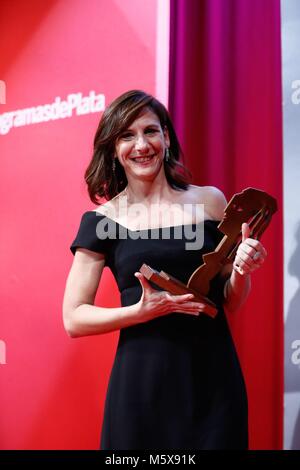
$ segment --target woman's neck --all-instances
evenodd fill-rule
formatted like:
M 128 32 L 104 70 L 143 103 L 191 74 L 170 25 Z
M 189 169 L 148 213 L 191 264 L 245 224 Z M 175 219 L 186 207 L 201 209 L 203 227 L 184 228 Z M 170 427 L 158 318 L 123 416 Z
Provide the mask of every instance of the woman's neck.
M 157 178 L 153 181 L 146 181 L 138 180 L 128 181 L 127 187 L 125 188 L 124 193 L 127 197 L 129 204 L 135 204 L 140 203 L 147 204 L 158 204 L 166 201 L 170 201 L 170 199 L 174 190 L 170 187 L 164 175 L 164 178 Z

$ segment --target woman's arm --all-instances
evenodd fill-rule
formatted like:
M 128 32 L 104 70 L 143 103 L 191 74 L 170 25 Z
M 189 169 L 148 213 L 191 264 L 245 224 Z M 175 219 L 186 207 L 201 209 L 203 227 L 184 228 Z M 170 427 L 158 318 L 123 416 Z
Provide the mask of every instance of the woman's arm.
M 65 329 L 71 338 L 99 334 L 103 334 L 148 321 L 160 316 L 175 312 L 193 315 L 197 315 L 205 309 L 205 305 L 194 301 L 192 294 L 172 295 L 164 291 L 154 290 L 140 272 L 135 274 L 141 285 L 142 291 L 141 299 L 135 304 L 125 307 L 109 308 L 94 306 L 95 298 L 105 263 L 104 255 L 81 248 L 77 248 L 72 266 L 67 279 L 63 302 L 63 320 Z
M 225 283 L 224 288 L 224 302 L 223 304 L 226 311 L 233 312 L 237 311 L 245 302 L 250 292 L 251 288 L 251 278 L 250 274 L 244 275 L 239 274 L 235 269 L 232 269 L 230 276 Z
M 63 302 L 63 321 L 66 332 L 72 337 L 76 337 L 106 333 L 134 324 L 134 320 L 136 312 L 137 306 L 133 305 L 129 307 L 117 308 L 106 308 L 93 305 L 104 267 L 105 261 L 104 255 L 96 253 L 86 249 L 78 248 L 75 254 L 72 266 L 67 279 Z
M 250 238 L 249 239 L 250 231 L 248 224 L 244 223 L 242 226 L 242 241 L 238 248 L 233 265 L 226 269 L 231 269 L 231 274 L 224 287 L 224 308 L 230 312 L 234 312 L 240 308 L 245 302 L 249 294 L 251 287 L 251 273 L 262 265 L 267 255 L 266 251 L 262 244 L 257 240 Z M 223 269 L 222 275 L 226 274 Z

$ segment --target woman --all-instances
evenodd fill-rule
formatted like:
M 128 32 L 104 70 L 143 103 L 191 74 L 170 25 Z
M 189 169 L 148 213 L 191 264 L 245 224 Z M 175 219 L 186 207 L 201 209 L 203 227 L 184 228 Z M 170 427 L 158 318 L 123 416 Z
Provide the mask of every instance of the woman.
M 71 338 L 120 330 L 119 342 L 107 392 L 100 448 L 117 450 L 144 449 L 246 449 L 248 445 L 247 398 L 243 377 L 223 309 L 234 312 L 243 304 L 250 290 L 250 274 L 262 264 L 266 256 L 266 251 L 260 242 L 249 238 L 249 228 L 247 224 L 242 225 L 242 240 L 233 265 L 227 265 L 211 283 L 209 296 L 217 305 L 218 313 L 214 319 L 203 313 L 206 304 L 194 301 L 191 295 L 172 295 L 147 281 L 138 270 L 144 262 L 159 271 L 163 270 L 185 283 L 202 261 L 202 254 L 214 250 L 222 236 L 216 227 L 223 216 L 226 200 L 221 191 L 212 187 L 200 187 L 189 184 L 188 173 L 179 163 L 180 147 L 169 116 L 164 106 L 151 96 L 135 89 L 120 96 L 107 108 L 102 117 L 94 141 L 94 154 L 85 176 L 91 200 L 98 205 L 98 198 L 106 197 L 107 202 L 83 214 L 77 235 L 71 246 L 74 259 L 67 281 L 63 305 L 63 316 L 65 328 Z M 104 308 L 93 305 L 104 265 L 112 270 L 120 290 L 122 308 Z M 200 227 L 204 233 L 204 244 L 187 250 L 187 242 L 191 231 Z M 178 228 L 186 229 L 178 236 Z

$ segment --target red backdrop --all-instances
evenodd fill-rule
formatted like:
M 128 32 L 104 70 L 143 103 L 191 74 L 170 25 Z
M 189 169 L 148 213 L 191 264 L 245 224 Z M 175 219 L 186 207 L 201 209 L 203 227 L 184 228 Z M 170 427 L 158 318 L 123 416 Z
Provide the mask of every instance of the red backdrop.
M 99 112 L 69 117 L 13 128 L 5 135 L 3 113 L 53 103 L 58 96 L 64 101 L 71 92 L 88 96 L 91 90 L 104 95 L 107 102 L 129 88 L 142 88 L 157 95 L 157 51 L 165 47 L 157 37 L 157 0 L 88 0 L 59 0 L 31 1 L 11 0 L 0 3 L 0 77 L 7 85 L 6 105 L 0 105 L 0 177 L 1 225 L 0 240 L 1 312 L 0 339 L 6 343 L 6 365 L 1 364 L 0 387 L 0 448 L 5 449 L 92 449 L 98 447 L 104 399 L 118 334 L 70 340 L 62 328 L 61 309 L 65 280 L 73 258 L 68 248 L 77 230 L 82 212 L 93 207 L 87 196 L 83 175 L 91 155 L 93 136 L 100 116 Z M 192 6 L 188 14 L 181 10 L 178 18 L 184 23 L 176 25 L 177 47 L 170 56 L 177 61 L 171 68 L 171 94 L 171 110 L 196 184 L 211 184 L 220 187 L 228 197 L 247 186 L 255 186 L 270 192 L 281 202 L 281 129 L 279 0 L 180 1 L 176 5 Z M 247 381 L 250 409 L 250 435 L 252 448 L 277 448 L 281 446 L 282 418 L 282 226 L 279 212 L 262 240 L 270 254 L 266 265 L 253 276 L 253 289 L 246 307 L 232 319 L 232 328 Z M 117 306 L 119 296 L 109 271 L 105 271 L 95 303 L 105 306 Z M 186 44 L 183 31 L 192 35 Z
M 83 179 L 83 174 L 91 156 L 93 138 L 101 112 L 93 113 L 69 117 L 12 128 L 6 134 L 3 113 L 54 103 L 56 97 L 65 100 L 70 93 L 81 93 L 86 97 L 91 90 L 105 95 L 106 103 L 127 89 L 140 88 L 155 94 L 156 90 L 157 11 L 158 0 L 143 2 L 139 0 L 71 0 L 29 0 L 12 0 L 0 2 L 0 78 L 6 82 L 7 90 L 6 105 L 1 105 L 0 166 L 1 233 L 0 238 L 1 315 L 0 338 L 6 345 L 6 364 L 1 364 L 0 407 L 0 445 L 2 449 L 98 449 L 105 393 L 118 333 L 73 340 L 64 332 L 62 321 L 62 301 L 66 278 L 73 258 L 69 248 L 76 234 L 82 213 L 95 207 L 89 200 Z M 117 306 L 119 296 L 109 272 L 105 272 L 96 302 L 103 305 Z

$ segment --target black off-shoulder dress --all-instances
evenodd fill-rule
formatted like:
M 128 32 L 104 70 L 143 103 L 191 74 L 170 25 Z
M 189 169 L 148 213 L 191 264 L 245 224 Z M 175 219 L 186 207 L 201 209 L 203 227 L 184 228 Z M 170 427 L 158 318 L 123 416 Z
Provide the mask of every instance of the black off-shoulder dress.
M 218 315 L 213 319 L 204 314 L 194 316 L 175 312 L 144 323 L 121 329 L 115 358 L 111 374 L 106 398 L 100 448 L 104 450 L 163 449 L 248 449 L 247 393 L 237 355 L 222 306 L 223 296 L 223 284 L 217 275 L 211 284 L 209 296 L 218 306 Z M 202 223 L 165 228 L 131 231 L 96 211 L 87 211 L 82 216 L 77 235 L 70 248 L 74 255 L 78 246 L 105 254 L 105 265 L 110 268 L 116 280 L 120 293 L 122 306 L 131 305 L 139 301 L 142 292 L 140 284 L 134 274 L 144 262 L 157 270 L 163 270 L 186 284 L 191 274 L 202 262 L 202 255 L 214 250 L 223 235 L 217 229 L 218 221 L 206 220 Z M 201 240 L 201 234 L 204 234 L 203 246 L 197 246 Z

